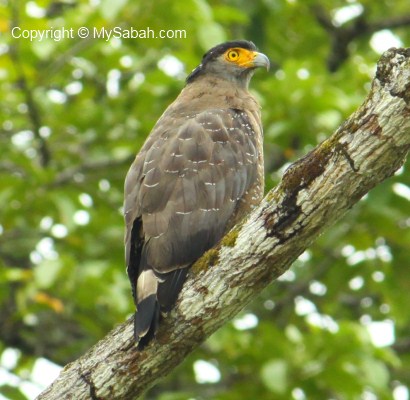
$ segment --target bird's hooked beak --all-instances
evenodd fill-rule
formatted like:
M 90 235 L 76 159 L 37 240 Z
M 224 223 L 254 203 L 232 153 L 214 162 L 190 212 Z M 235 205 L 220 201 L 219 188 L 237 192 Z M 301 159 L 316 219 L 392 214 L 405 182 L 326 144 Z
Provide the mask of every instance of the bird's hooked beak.
M 253 67 L 255 68 L 259 67 L 263 67 L 267 70 L 269 70 L 270 66 L 270 62 L 268 58 L 265 54 L 259 52 L 253 51 L 255 52 L 251 52 L 252 58 L 249 63 L 249 67 Z

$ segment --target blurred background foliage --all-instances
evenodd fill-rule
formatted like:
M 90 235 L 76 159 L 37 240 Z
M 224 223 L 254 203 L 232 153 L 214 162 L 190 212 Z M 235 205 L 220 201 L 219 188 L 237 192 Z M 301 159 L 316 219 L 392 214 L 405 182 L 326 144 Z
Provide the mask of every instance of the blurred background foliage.
M 115 325 L 124 321 L 134 311 L 123 261 L 123 222 L 121 213 L 124 175 L 155 121 L 184 86 L 184 77 L 198 64 L 204 51 L 224 40 L 243 38 L 251 40 L 279 66 L 268 74 L 258 70 L 251 87 L 263 106 L 267 191 L 275 185 L 286 167 L 332 133 L 364 100 L 375 72 L 375 65 L 383 49 L 408 45 L 410 36 L 410 9 L 408 0 L 266 0 L 250 2 L 246 0 L 131 1 L 85 0 L 51 1 L 0 0 L 0 149 L 0 398 L 31 399 L 50 381 L 52 372 L 81 355 Z M 300 257 L 290 270 L 243 310 L 236 319 L 217 332 L 168 377 L 146 394 L 145 400 L 330 399 L 380 399 L 409 400 L 410 383 L 410 173 L 408 162 L 395 176 L 370 192 L 337 224 Z M 77 38 L 76 31 L 82 26 L 92 29 L 121 27 L 127 29 L 177 30 L 168 38 Z M 11 37 L 12 27 L 31 30 L 73 28 L 74 38 L 35 40 Z

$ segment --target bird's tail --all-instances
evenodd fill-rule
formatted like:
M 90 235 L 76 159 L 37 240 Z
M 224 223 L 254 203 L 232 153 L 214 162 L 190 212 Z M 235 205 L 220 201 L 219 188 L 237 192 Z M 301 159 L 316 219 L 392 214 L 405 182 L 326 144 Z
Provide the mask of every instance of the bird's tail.
M 142 351 L 145 347 L 154 337 L 158 327 L 160 318 L 160 308 L 155 296 L 151 296 L 143 301 L 138 305 L 138 310 L 135 314 L 134 319 L 134 334 L 135 340 L 138 344 L 138 349 Z
M 138 349 L 142 350 L 155 336 L 162 314 L 169 312 L 174 305 L 187 275 L 188 268 L 182 268 L 171 272 L 163 274 L 155 274 L 153 270 L 149 269 L 143 271 L 138 278 L 137 283 L 137 309 L 134 319 L 134 333 L 136 342 L 138 342 Z
M 134 320 L 134 329 L 135 339 L 138 343 L 138 348 L 143 349 L 154 336 L 159 322 L 160 314 L 160 308 L 157 299 L 158 280 L 152 269 L 146 269 L 138 276 L 136 288 L 137 299 L 137 309 Z

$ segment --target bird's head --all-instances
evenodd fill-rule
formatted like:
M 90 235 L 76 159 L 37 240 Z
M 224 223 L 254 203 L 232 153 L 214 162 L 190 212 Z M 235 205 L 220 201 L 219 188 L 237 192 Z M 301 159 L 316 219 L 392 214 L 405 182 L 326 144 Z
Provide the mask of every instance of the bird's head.
M 201 76 L 205 75 L 210 76 L 211 75 L 234 82 L 241 86 L 247 87 L 250 79 L 255 69 L 259 67 L 264 67 L 269 70 L 270 63 L 268 58 L 265 54 L 258 52 L 256 46 L 250 41 L 238 40 L 224 43 L 216 46 L 209 50 L 203 57 L 201 64 L 193 70 L 191 74 L 187 77 L 187 83 L 191 83 Z

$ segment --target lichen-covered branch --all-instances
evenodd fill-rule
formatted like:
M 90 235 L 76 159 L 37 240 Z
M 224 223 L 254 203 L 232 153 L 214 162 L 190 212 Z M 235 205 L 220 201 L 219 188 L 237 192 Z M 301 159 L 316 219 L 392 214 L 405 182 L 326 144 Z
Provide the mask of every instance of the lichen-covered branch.
M 295 259 L 329 226 L 342 216 L 364 195 L 376 185 L 392 175 L 404 162 L 410 146 L 410 49 L 392 49 L 384 54 L 380 61 L 370 94 L 363 104 L 331 137 L 289 168 L 285 173 L 281 183 L 269 193 L 257 209 L 222 240 L 218 247 L 205 254 L 193 267 L 174 311 L 163 321 L 156 340 L 143 351 L 137 351 L 132 338 L 132 324 L 130 320 L 117 327 L 79 359 L 65 367 L 60 376 L 38 399 L 44 400 L 57 399 L 135 399 L 182 361 L 184 357 L 239 311 L 266 286 L 286 271 Z

